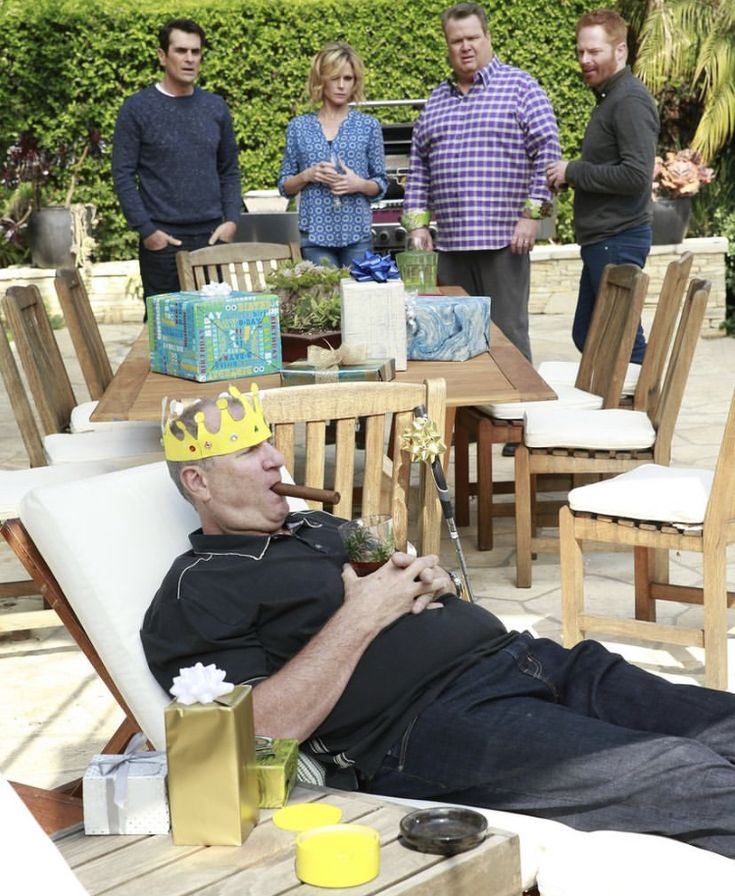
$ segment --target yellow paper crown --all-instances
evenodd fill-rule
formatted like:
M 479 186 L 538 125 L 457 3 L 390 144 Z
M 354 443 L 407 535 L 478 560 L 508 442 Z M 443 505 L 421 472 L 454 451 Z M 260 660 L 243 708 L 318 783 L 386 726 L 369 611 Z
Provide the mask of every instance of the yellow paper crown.
M 235 419 L 231 413 L 230 403 L 225 393 L 217 399 L 216 405 L 220 411 L 220 425 L 218 431 L 213 433 L 207 428 L 203 411 L 197 412 L 194 417 L 198 435 L 194 438 L 178 418 L 180 412 L 164 423 L 162 441 L 166 459 L 173 461 L 187 461 L 229 454 L 257 445 L 271 437 L 271 431 L 265 420 L 259 398 L 257 385 L 252 384 L 250 398 L 244 395 L 232 384 L 228 388 L 230 397 L 244 409 L 242 419 Z

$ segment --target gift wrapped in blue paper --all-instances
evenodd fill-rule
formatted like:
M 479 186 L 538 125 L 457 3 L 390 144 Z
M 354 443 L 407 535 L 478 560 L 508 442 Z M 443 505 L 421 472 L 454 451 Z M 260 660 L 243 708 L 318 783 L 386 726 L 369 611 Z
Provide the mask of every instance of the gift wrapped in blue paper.
M 323 383 L 365 381 L 387 381 L 395 379 L 395 366 L 394 359 L 371 359 L 367 357 L 366 345 L 343 343 L 338 349 L 328 349 L 313 345 L 308 347 L 306 360 L 285 365 L 281 372 L 281 386 L 292 386 Z
M 277 373 L 281 366 L 281 351 L 278 298 L 274 295 L 247 293 L 232 290 L 225 284 L 209 284 L 197 292 L 182 292 L 147 297 L 151 370 L 158 372 L 204 382 Z
M 463 361 L 487 351 L 490 345 L 490 297 L 471 297 L 433 296 L 419 296 L 407 302 L 407 355 L 409 360 L 426 360 Z

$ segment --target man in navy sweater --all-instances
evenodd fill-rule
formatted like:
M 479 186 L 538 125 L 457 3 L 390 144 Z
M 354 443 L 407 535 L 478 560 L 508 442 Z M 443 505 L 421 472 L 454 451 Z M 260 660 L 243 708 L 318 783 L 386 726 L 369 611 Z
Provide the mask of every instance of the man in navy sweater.
M 203 29 L 191 19 L 175 19 L 163 27 L 159 34 L 158 61 L 164 72 L 162 80 L 125 99 L 119 114 L 114 135 L 112 165 L 114 186 L 128 224 L 140 235 L 139 258 L 144 296 L 179 290 L 175 259 L 176 252 L 233 240 L 241 206 L 241 194 L 237 147 L 230 113 L 222 97 L 196 87 L 205 39 Z

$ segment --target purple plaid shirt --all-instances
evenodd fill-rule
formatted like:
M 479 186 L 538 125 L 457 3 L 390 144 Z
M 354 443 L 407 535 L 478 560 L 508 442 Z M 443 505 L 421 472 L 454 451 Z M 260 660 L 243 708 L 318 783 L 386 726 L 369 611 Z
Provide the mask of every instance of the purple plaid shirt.
M 545 166 L 561 156 L 556 119 L 548 98 L 538 83 L 528 74 L 493 57 L 490 63 L 475 74 L 474 84 L 464 96 L 450 80 L 442 82 L 433 92 L 414 128 L 409 171 L 404 202 L 405 211 L 431 209 L 438 228 L 436 248 L 441 251 L 483 250 L 501 248 L 509 244 L 526 199 L 549 200 L 553 197 L 546 185 Z

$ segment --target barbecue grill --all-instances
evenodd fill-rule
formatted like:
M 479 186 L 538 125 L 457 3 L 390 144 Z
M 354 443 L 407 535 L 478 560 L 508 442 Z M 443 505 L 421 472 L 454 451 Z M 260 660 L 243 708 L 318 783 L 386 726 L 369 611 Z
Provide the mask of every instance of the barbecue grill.
M 382 199 L 372 203 L 372 233 L 375 251 L 395 253 L 406 248 L 407 234 L 400 222 L 403 208 L 404 187 L 408 173 L 413 124 L 409 123 L 381 124 L 384 146 L 388 187 L 385 195 Z M 359 104 L 360 110 L 398 107 L 422 108 L 426 101 L 422 99 L 370 101 Z M 430 231 L 435 237 L 435 229 L 432 224 Z

